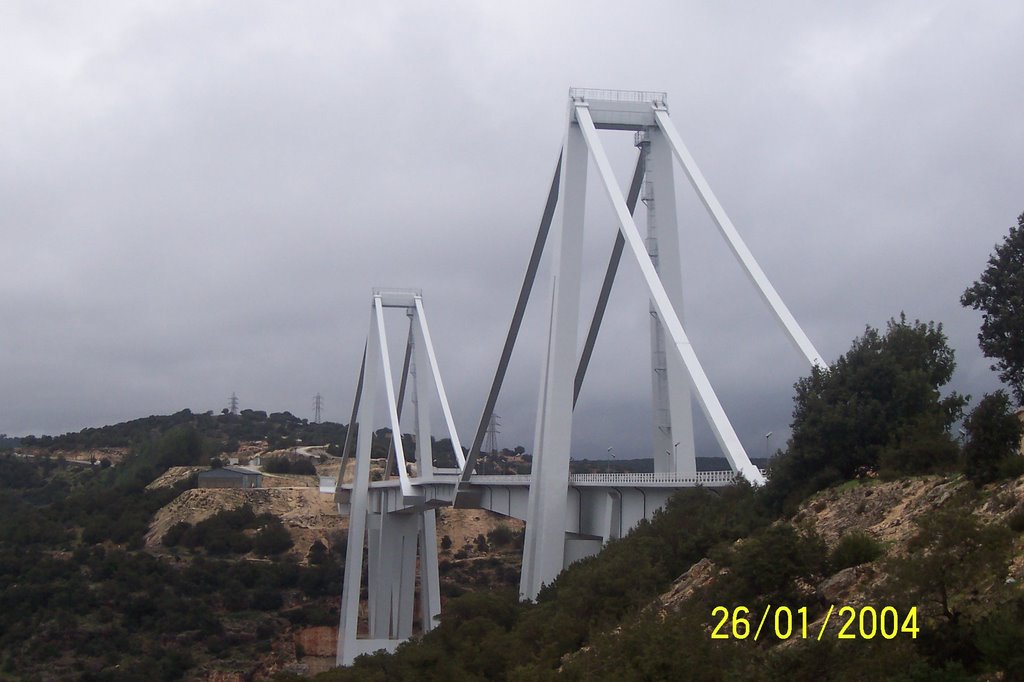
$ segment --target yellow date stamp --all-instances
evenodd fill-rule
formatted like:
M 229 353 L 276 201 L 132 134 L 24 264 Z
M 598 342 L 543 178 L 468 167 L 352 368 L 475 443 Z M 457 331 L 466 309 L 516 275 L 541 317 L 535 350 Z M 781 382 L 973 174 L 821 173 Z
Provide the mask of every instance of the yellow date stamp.
M 787 606 L 773 606 L 768 604 L 759 618 L 743 605 L 730 609 L 724 606 L 715 606 L 711 612 L 712 619 L 718 619 L 711 633 L 711 639 L 759 640 L 762 636 L 785 640 L 792 638 L 821 640 L 825 635 L 827 627 L 838 607 L 831 605 L 820 624 L 813 622 L 814 628 L 810 628 L 808 608 L 804 607 L 793 609 Z M 838 608 L 839 629 L 834 635 L 839 640 L 854 639 L 870 640 L 878 637 L 891 640 L 899 636 L 908 636 L 915 640 L 919 631 L 916 606 L 901 614 L 894 606 L 875 607 L 868 605 L 859 607 L 843 606 Z

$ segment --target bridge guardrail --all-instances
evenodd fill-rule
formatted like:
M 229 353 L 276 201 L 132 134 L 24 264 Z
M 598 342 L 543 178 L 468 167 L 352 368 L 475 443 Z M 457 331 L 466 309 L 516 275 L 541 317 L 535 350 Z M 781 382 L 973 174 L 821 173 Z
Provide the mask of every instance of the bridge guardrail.
M 673 473 L 616 473 L 576 474 L 569 477 L 570 482 L 579 483 L 652 483 L 656 484 L 661 483 L 671 484 L 675 483 L 699 485 L 731 483 L 737 475 L 731 471 L 707 471 L 705 472 L 697 472 L 696 476 Z
M 605 473 L 573 474 L 569 476 L 569 483 L 619 484 L 623 485 L 636 484 L 687 484 L 698 485 L 727 484 L 733 481 L 736 475 L 733 471 L 698 471 L 696 476 L 673 473 Z M 490 484 L 495 485 L 507 484 L 516 485 L 529 484 L 531 480 L 530 474 L 517 474 L 513 475 L 473 475 L 469 482 L 484 485 Z
M 648 484 L 714 485 L 725 485 L 734 481 L 737 475 L 730 470 L 723 471 L 702 471 L 693 476 L 674 473 L 605 473 L 571 474 L 569 478 L 569 484 L 620 485 Z M 485 485 L 529 485 L 531 481 L 531 474 L 511 474 L 507 475 L 473 475 L 470 480 L 470 484 Z M 413 480 L 413 484 L 449 484 L 454 475 L 449 477 L 435 475 L 431 480 Z M 371 482 L 370 488 L 391 487 L 397 483 L 397 479 L 392 480 Z

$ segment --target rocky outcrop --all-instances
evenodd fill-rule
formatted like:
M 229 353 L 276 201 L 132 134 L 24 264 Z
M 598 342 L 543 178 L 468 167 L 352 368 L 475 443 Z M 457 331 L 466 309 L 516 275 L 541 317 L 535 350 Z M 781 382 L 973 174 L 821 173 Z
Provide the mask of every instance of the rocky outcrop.
M 857 530 L 865 532 L 884 544 L 889 554 L 902 552 L 905 542 L 917 532 L 916 517 L 933 511 L 970 486 L 964 477 L 930 476 L 889 481 L 868 480 L 823 491 L 805 503 L 790 521 L 795 524 L 815 530 L 831 548 L 847 533 Z M 856 605 L 863 602 L 873 586 L 879 584 L 885 577 L 876 564 L 866 564 L 841 570 L 816 585 L 806 585 L 809 594 L 816 592 L 824 602 Z M 1001 522 L 1024 509 L 1024 476 L 989 487 L 972 512 L 986 522 Z M 652 605 L 663 616 L 714 582 L 722 570 L 705 557 L 689 569 Z M 1009 569 L 1009 580 L 1024 581 L 1024 538 L 1018 538 Z
M 705 589 L 714 582 L 720 571 L 716 564 L 707 558 L 703 558 L 693 566 L 677 580 L 673 584 L 669 591 L 661 595 L 656 603 L 659 613 L 663 617 L 669 611 L 678 609 L 679 605 L 690 598 L 696 593 Z
M 954 494 L 969 484 L 961 478 L 951 480 L 944 477 L 925 477 L 884 482 L 870 479 L 859 484 L 855 483 L 824 491 L 805 503 L 791 521 L 798 525 L 810 525 L 831 547 L 846 533 L 855 530 L 863 530 L 882 542 L 901 543 L 916 531 L 912 521 L 917 515 L 940 506 Z
M 819 584 L 817 590 L 823 601 L 827 603 L 833 603 L 858 606 L 863 601 L 864 593 L 864 586 L 874 580 L 878 574 L 875 568 L 871 564 L 846 568 L 827 578 Z
M 327 657 L 332 657 L 336 655 L 338 628 L 327 626 L 308 627 L 298 630 L 294 634 L 294 641 L 297 652 L 301 652 L 304 656 Z
M 240 672 L 220 671 L 212 671 L 199 678 L 205 682 L 247 682 L 247 676 Z
M 340 518 L 335 511 L 332 499 L 313 488 L 266 488 L 246 489 L 205 488 L 187 490 L 156 513 L 145 538 L 147 548 L 152 551 L 162 551 L 161 539 L 174 523 L 185 522 L 195 525 L 221 511 L 235 509 L 248 503 L 256 514 L 269 513 L 280 518 L 291 534 L 295 545 L 291 553 L 300 559 L 305 557 L 314 541 L 319 540 L 329 545 L 336 531 L 347 529 L 347 518 Z

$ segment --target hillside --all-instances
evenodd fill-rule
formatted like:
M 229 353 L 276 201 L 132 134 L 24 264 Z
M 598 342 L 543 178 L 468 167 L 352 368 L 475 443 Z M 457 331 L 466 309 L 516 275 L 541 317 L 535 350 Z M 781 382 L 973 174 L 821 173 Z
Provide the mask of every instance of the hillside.
M 940 668 L 946 671 L 942 679 L 1003 679 L 1021 679 L 1021 623 L 1018 614 L 1024 603 L 1020 584 L 1024 577 L 1024 477 L 975 493 L 963 478 L 928 477 L 831 489 L 807 502 L 793 518 L 781 523 L 800 528 L 805 538 L 821 537 L 831 563 L 792 571 L 772 594 L 750 588 L 736 559 L 752 541 L 742 541 L 719 562 L 704 557 L 647 608 L 613 632 L 604 634 L 583 650 L 566 657 L 561 668 L 563 678 L 573 680 L 622 676 L 630 680 L 646 665 L 664 679 L 701 678 L 699 666 L 714 665 L 710 679 L 741 677 L 810 679 L 820 675 L 829 679 L 936 679 Z M 750 607 L 753 629 L 766 607 L 808 608 L 810 639 L 797 633 L 784 642 L 769 634 L 761 643 L 728 641 L 713 643 L 709 636 L 720 620 L 711 610 L 720 604 L 737 604 Z M 859 633 L 857 624 L 844 631 L 846 618 L 832 617 L 824 626 L 829 606 L 858 608 L 893 606 L 902 614 L 917 606 L 917 637 L 901 629 L 892 640 L 877 634 L 870 639 L 839 640 L 839 631 Z M 878 556 L 863 556 L 845 568 L 836 563 L 845 538 L 858 537 L 860 532 L 878 542 Z M 933 532 L 936 519 L 946 523 L 952 515 L 978 527 L 958 537 L 947 524 L 945 537 L 933 536 L 924 544 L 921 536 Z M 698 633 L 697 639 L 686 639 L 692 655 L 685 661 L 672 661 L 662 650 Z M 777 546 L 774 561 L 783 563 L 792 558 L 785 546 Z M 649 643 L 656 633 L 657 648 Z M 964 550 L 971 558 L 956 555 Z
M 317 475 L 264 473 L 264 489 L 195 489 L 195 477 L 216 455 L 226 459 L 216 429 L 205 428 L 222 420 L 199 414 L 184 424 L 180 414 L 144 420 L 153 430 L 139 431 L 135 422 L 118 425 L 19 448 L 21 455 L 0 454 L 0 654 L 0 679 L 85 680 L 185 679 L 226 681 L 267 679 L 279 671 L 313 674 L 333 666 L 347 521 L 336 514 L 332 498 L 319 492 Z M 520 531 L 485 511 L 439 510 L 438 541 L 442 547 L 443 600 L 470 587 L 511 586 L 518 580 Z M 241 441 L 232 456 L 283 462 L 314 463 L 316 474 L 337 476 L 337 459 L 302 456 L 289 449 L 271 450 L 265 441 Z M 139 439 L 126 446 L 87 444 L 86 450 L 74 450 L 74 443 L 97 440 L 96 432 L 110 439 L 134 432 Z M 97 455 L 112 456 L 103 465 Z
M 919 524 L 949 506 L 961 513 L 975 517 L 981 525 L 991 527 L 1006 526 L 1018 535 L 1011 536 L 1006 556 L 1006 567 L 1003 584 L 1024 583 L 1024 538 L 1019 527 L 1024 519 L 1024 477 L 992 486 L 975 497 L 968 482 L 961 477 L 924 477 L 883 482 L 872 481 L 825 491 L 803 505 L 799 512 L 786 522 L 821 537 L 830 553 L 834 553 L 844 537 L 864 533 L 879 543 L 882 551 L 876 559 L 837 570 L 813 586 L 815 596 L 829 603 L 866 604 L 883 589 L 890 576 L 886 574 L 885 557 L 906 558 L 920 529 Z M 687 602 L 709 587 L 725 570 L 706 557 L 675 581 L 670 590 L 660 596 L 654 605 L 661 616 L 684 608 Z M 971 595 L 984 601 L 982 594 Z M 981 585 L 970 585 L 972 591 Z
M 978 490 L 962 476 L 926 476 L 885 481 L 869 480 L 833 487 L 809 499 L 793 514 L 765 526 L 755 520 L 758 493 L 742 488 L 717 494 L 696 490 L 680 493 L 655 521 L 628 538 L 613 543 L 599 556 L 569 568 L 535 605 L 517 604 L 513 595 L 470 595 L 450 603 L 441 628 L 392 656 L 379 655 L 358 660 L 354 668 L 330 671 L 316 678 L 322 681 L 366 679 L 374 671 L 384 671 L 383 679 L 507 679 L 511 680 L 676 679 L 916 679 L 1019 679 L 1024 623 L 1017 615 L 1024 606 L 1024 476 Z M 916 637 L 901 629 L 894 638 L 838 640 L 845 619 L 832 614 L 820 642 L 816 638 L 831 607 L 892 607 L 903 615 L 916 606 Z M 809 637 L 791 636 L 784 641 L 770 634 L 751 642 L 758 614 L 779 607 L 806 608 Z M 711 639 L 720 618 L 711 613 L 719 605 L 749 608 L 752 621 L 747 641 Z M 678 565 L 675 579 L 661 580 Z

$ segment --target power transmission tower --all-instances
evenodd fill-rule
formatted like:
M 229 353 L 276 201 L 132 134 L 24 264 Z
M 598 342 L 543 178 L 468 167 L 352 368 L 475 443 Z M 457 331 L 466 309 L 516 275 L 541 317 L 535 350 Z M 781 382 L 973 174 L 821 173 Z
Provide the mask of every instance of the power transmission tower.
M 492 467 L 497 467 L 497 437 L 500 432 L 500 416 L 495 413 L 492 413 L 487 430 L 485 445 L 486 449 L 491 455 L 491 461 Z
M 233 415 L 238 415 L 238 410 L 239 402 L 236 394 L 233 392 L 230 399 L 230 413 Z
M 318 392 L 314 399 L 314 423 L 321 424 L 322 401 L 322 397 Z

